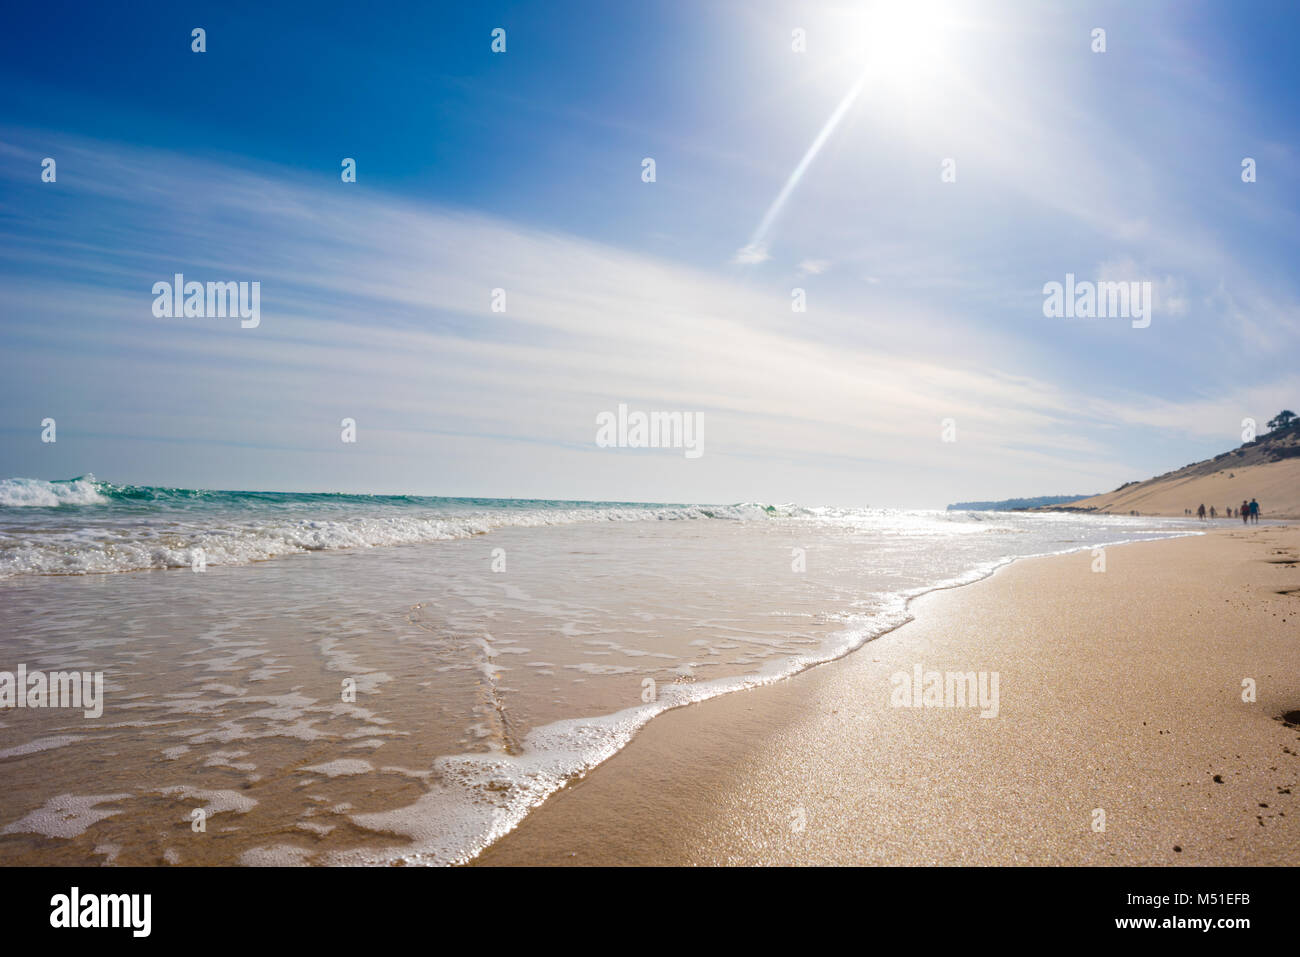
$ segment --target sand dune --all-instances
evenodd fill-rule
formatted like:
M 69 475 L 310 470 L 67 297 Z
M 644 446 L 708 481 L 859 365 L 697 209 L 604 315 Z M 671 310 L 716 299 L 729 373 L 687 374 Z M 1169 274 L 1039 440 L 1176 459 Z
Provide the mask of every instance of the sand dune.
M 1114 491 L 1055 508 L 1123 514 L 1135 510 L 1145 515 L 1181 516 L 1187 508 L 1194 510 L 1203 503 L 1208 509 L 1213 505 L 1222 516 L 1228 507 L 1237 508 L 1244 499 L 1258 499 L 1264 518 L 1300 518 L 1300 431 L 1294 427 L 1284 432 L 1274 433 L 1215 457 L 1142 482 L 1128 484 Z
M 1236 509 L 1243 499 L 1255 498 L 1261 503 L 1264 518 L 1300 518 L 1300 458 L 1242 468 L 1226 467 L 1209 475 L 1155 479 L 1128 486 L 1120 490 L 1073 503 L 1073 508 L 1123 514 L 1135 510 L 1145 515 L 1164 515 L 1181 516 L 1185 507 L 1194 509 L 1204 502 L 1207 508 L 1214 506 L 1222 516 L 1229 505 Z

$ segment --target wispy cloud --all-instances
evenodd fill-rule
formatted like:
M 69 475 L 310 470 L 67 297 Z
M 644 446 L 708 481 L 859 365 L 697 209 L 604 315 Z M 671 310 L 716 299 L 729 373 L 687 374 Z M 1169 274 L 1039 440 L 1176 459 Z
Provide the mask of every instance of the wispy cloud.
M 767 317 L 790 306 L 781 291 L 567 235 L 274 168 L 195 161 L 172 153 L 62 138 L 57 147 L 79 171 L 60 180 L 60 195 L 18 185 L 33 154 L 11 130 L 0 171 L 22 196 L 29 219 L 4 238 L 3 295 L 16 307 L 5 322 L 4 400 L 20 422 L 37 421 L 54 403 L 46 383 L 59 382 L 62 434 L 100 436 L 86 469 L 162 467 L 145 447 L 162 439 L 219 448 L 249 444 L 267 451 L 231 462 L 214 453 L 194 457 L 204 475 L 189 484 L 359 488 L 490 494 L 729 500 L 748 496 L 935 505 L 966 492 L 1090 491 L 1126 468 L 1112 440 L 1116 421 L 1203 433 L 1213 399 L 1155 403 L 1137 393 L 1122 402 L 972 355 L 964 361 L 938 355 L 924 338 L 892 337 L 887 349 L 844 335 L 812 336 L 796 315 L 777 323 Z M 701 411 L 708 421 L 709 453 L 698 462 L 601 454 L 592 443 L 595 415 L 621 401 L 653 408 Z M 262 325 L 253 331 L 222 320 L 153 318 L 151 284 L 176 272 L 201 280 L 253 280 L 262 282 Z M 5 444 L 5 471 L 45 473 L 31 445 Z M 815 315 L 820 328 L 851 331 L 863 322 L 854 312 L 823 304 Z M 363 437 L 351 459 L 338 447 L 338 420 L 355 416 Z M 956 418 L 959 442 L 941 443 L 940 422 Z M 895 304 L 888 323 L 904 331 L 915 318 Z M 828 264 L 808 259 L 800 271 L 819 276 Z M 493 290 L 504 290 L 505 312 L 492 311 Z
M 734 264 L 745 265 L 755 265 L 766 261 L 771 258 L 764 244 L 758 243 L 744 246 L 737 250 L 730 261 Z

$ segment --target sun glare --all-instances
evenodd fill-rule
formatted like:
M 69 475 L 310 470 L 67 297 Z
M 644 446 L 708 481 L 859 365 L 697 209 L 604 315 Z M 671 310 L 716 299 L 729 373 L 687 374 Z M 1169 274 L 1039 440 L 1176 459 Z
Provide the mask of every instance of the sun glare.
M 907 0 L 891 0 L 874 4 L 867 10 L 853 15 L 850 31 L 855 54 L 868 74 L 881 81 L 907 87 L 913 87 L 923 83 L 940 72 L 950 51 L 946 49 L 945 12 L 939 4 Z

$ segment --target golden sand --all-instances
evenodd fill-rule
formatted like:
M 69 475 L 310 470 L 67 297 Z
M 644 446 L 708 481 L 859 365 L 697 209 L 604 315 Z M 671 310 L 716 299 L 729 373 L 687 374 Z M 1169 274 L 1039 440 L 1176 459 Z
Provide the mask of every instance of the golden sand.
M 1015 563 L 979 584 L 926 595 L 911 606 L 916 619 L 842 659 L 780 683 L 670 712 L 654 720 L 624 751 L 559 793 L 478 859 L 479 864 L 1300 864 L 1300 729 L 1281 720 L 1300 705 L 1300 527 L 1221 528 L 1206 536 L 1111 547 L 1102 573 L 1090 552 Z M 978 709 L 891 707 L 891 676 L 919 665 L 926 669 L 998 673 L 1000 700 L 997 718 L 982 718 Z M 1255 700 L 1243 700 L 1246 679 L 1256 687 Z

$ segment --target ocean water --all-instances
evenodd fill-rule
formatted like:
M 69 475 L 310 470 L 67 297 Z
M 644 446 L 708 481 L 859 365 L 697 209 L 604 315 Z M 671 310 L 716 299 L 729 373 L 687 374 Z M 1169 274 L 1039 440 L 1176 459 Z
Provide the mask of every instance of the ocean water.
M 0 863 L 458 863 L 472 858 L 552 793 L 622 748 L 643 725 L 664 710 L 788 676 L 843 655 L 907 620 L 911 597 L 977 580 L 1016 558 L 1199 532 L 1201 523 L 1180 519 L 741 504 L 642 504 L 208 491 L 113 485 L 88 476 L 66 482 L 0 479 L 0 670 L 103 672 L 103 714 L 58 708 L 0 709 Z
M 18 478 L 0 479 L 0 578 L 20 574 L 76 574 L 190 567 L 201 554 L 204 564 L 243 564 L 312 551 L 425 543 L 467 538 L 500 528 L 560 525 L 578 522 L 663 520 L 697 518 L 741 518 L 765 512 L 763 505 L 690 506 L 304 493 L 216 491 L 110 484 L 90 475 L 62 482 Z

